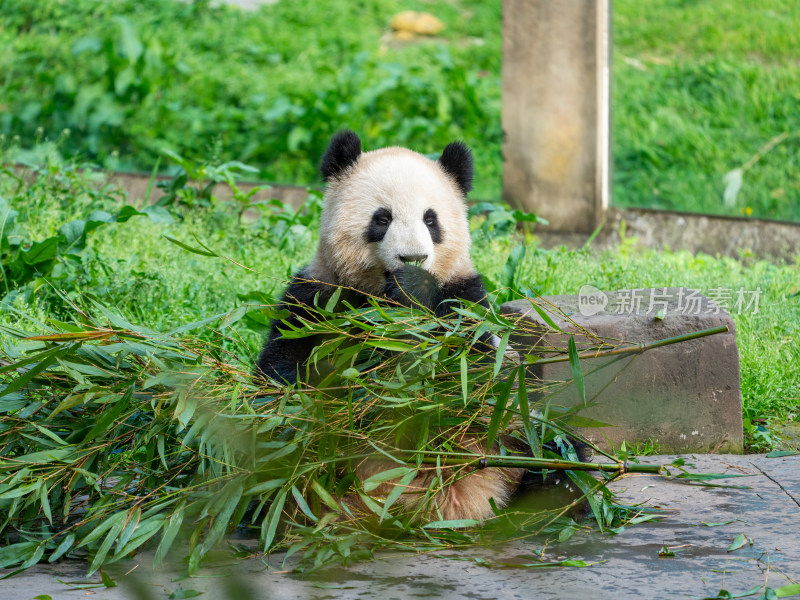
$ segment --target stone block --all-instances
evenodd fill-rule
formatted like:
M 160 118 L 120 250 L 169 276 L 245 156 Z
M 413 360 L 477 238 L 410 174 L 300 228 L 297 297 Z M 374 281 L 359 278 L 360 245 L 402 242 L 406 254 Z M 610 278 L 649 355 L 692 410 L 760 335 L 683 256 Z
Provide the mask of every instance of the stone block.
M 687 288 L 659 288 L 605 292 L 584 285 L 579 296 L 553 296 L 544 298 L 558 310 L 547 310 L 564 334 L 545 329 L 544 322 L 527 299 L 502 304 L 501 311 L 507 315 L 521 315 L 542 327 L 542 333 L 520 335 L 514 342 L 515 349 L 523 354 L 553 355 L 547 348 L 566 349 L 569 337 L 574 336 L 579 353 L 598 344 L 591 336 L 606 339 L 616 345 L 622 342 L 644 344 L 723 325 L 727 327 L 727 332 L 656 348 L 630 355 L 581 359 L 589 406 L 579 414 L 613 426 L 583 429 L 582 433 L 602 447 L 619 446 L 623 440 L 629 443 L 654 441 L 661 453 L 712 452 L 741 453 L 743 448 L 742 411 L 738 352 L 735 340 L 735 325 L 729 314 L 707 297 Z M 546 382 L 569 382 L 572 378 L 569 362 L 530 365 L 529 374 Z M 557 386 L 546 395 L 553 406 L 571 407 L 581 402 L 575 384 Z M 540 403 L 545 399 L 540 394 L 531 400 Z

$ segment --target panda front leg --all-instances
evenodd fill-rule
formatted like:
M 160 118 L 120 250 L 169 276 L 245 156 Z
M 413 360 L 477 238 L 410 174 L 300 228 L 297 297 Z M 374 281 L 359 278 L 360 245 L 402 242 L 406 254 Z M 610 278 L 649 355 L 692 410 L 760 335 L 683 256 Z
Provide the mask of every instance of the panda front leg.
M 319 335 L 291 339 L 282 337 L 279 328 L 281 321 L 273 321 L 268 336 L 256 364 L 255 373 L 260 376 L 291 385 L 297 382 L 313 350 L 321 341 Z M 310 321 L 316 321 L 318 317 L 314 307 L 315 300 L 323 306 L 333 293 L 334 287 L 316 280 L 304 271 L 300 271 L 293 279 L 282 297 L 278 307 L 289 311 L 288 323 L 294 326 L 300 326 L 300 318 Z
M 526 469 L 492 468 L 480 469 L 473 467 L 453 468 L 445 466 L 438 471 L 433 466 L 419 468 L 416 476 L 408 483 L 397 502 L 409 512 L 419 512 L 419 517 L 428 520 L 450 520 L 471 519 L 482 521 L 494 516 L 491 501 L 499 508 L 505 507 L 520 485 Z M 388 274 L 384 296 L 391 301 L 410 307 L 425 307 L 441 318 L 452 314 L 454 306 L 462 301 L 474 302 L 488 307 L 487 294 L 480 275 L 476 274 L 441 286 L 431 273 L 410 264 Z M 362 481 L 394 466 L 384 461 L 371 459 L 363 462 L 356 471 Z M 463 451 L 486 455 L 485 441 L 473 434 L 465 433 L 456 441 Z M 497 348 L 491 334 L 485 334 L 476 345 L 476 350 L 485 353 Z M 387 496 L 399 482 L 390 480 L 373 491 L 378 496 Z M 498 454 L 501 450 L 495 445 L 493 451 Z
M 453 305 L 461 301 L 473 302 L 488 307 L 487 292 L 483 284 L 481 275 L 477 274 L 452 281 L 444 285 L 440 285 L 434 276 L 424 269 L 413 265 L 408 264 L 388 274 L 384 294 L 386 298 L 405 306 L 423 306 L 435 312 L 437 316 L 443 317 L 451 314 Z

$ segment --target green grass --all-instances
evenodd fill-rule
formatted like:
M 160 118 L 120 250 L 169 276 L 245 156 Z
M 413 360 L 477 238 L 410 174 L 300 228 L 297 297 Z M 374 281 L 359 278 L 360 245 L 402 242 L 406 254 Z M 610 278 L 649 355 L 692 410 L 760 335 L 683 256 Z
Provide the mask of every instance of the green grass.
M 261 303 L 277 300 L 289 275 L 310 261 L 316 244 L 318 208 L 316 201 L 306 212 L 305 221 L 287 231 L 283 217 L 289 210 L 264 205 L 259 220 L 238 222 L 237 211 L 228 204 L 215 204 L 205 209 L 179 210 L 174 223 L 159 223 L 142 216 L 100 228 L 91 233 L 86 249 L 71 256 L 59 256 L 48 279 L 34 279 L 3 301 L 39 317 L 65 318 L 67 313 L 56 288 L 75 298 L 88 293 L 119 309 L 133 321 L 164 331 L 249 303 Z M 734 308 L 736 290 L 760 291 L 758 312 L 732 310 L 737 327 L 745 414 L 754 417 L 786 418 L 800 409 L 800 373 L 795 367 L 800 359 L 800 258 L 792 264 L 774 264 L 745 257 L 740 260 L 679 252 L 641 250 L 630 237 L 615 251 L 541 250 L 532 237 L 522 260 L 518 257 L 523 240 L 516 235 L 484 234 L 475 219 L 473 253 L 477 267 L 492 286 L 534 290 L 541 294 L 575 294 L 585 282 L 602 289 L 687 286 L 712 295 L 717 288 L 732 289 Z M 74 170 L 52 166 L 34 185 L 23 185 L 8 175 L 0 176 L 0 195 L 21 213 L 14 233 L 26 239 L 40 240 L 54 234 L 66 222 L 100 208 L 114 212 L 120 199 L 109 188 L 99 192 Z M 235 350 L 248 364 L 259 349 L 264 329 L 255 324 L 241 330 L 242 342 Z M 227 260 L 193 254 L 166 240 L 166 235 L 198 248 L 197 239 L 217 253 L 253 270 L 244 269 Z M 513 279 L 504 274 L 507 263 L 513 267 Z
M 779 0 L 755 4 L 744 2 L 640 2 L 626 0 L 615 2 L 614 113 L 615 204 L 794 220 L 800 219 L 800 181 L 796 175 L 800 168 L 800 70 L 795 51 L 800 43 L 800 4 Z M 790 136 L 746 170 L 741 191 L 734 207 L 722 206 L 723 175 L 746 164 L 769 141 L 786 132 Z
M 18 138 L 26 149 L 45 139 L 55 140 L 66 155 L 81 155 L 109 167 L 149 171 L 164 147 L 193 158 L 236 159 L 258 166 L 265 180 L 300 183 L 318 182 L 315 167 L 331 133 L 345 126 L 359 131 L 367 148 L 398 144 L 433 154 L 454 138 L 463 139 L 475 149 L 477 178 L 475 198 L 495 199 L 500 196 L 502 131 L 500 127 L 501 1 L 464 0 L 433 4 L 421 1 L 329 2 L 279 2 L 256 13 L 162 0 L 103 2 L 99 0 L 8 0 L 0 8 L 4 26 L 0 33 L 0 133 Z M 800 110 L 800 68 L 793 53 L 800 43 L 800 5 L 788 0 L 705 2 L 620 0 L 614 3 L 614 202 L 621 206 L 639 206 L 800 220 Z M 404 44 L 391 41 L 387 24 L 394 13 L 405 9 L 431 10 L 447 27 L 437 39 Z M 766 143 L 784 133 L 792 134 L 745 171 L 743 186 L 733 206 L 722 205 L 725 174 L 746 164 Z

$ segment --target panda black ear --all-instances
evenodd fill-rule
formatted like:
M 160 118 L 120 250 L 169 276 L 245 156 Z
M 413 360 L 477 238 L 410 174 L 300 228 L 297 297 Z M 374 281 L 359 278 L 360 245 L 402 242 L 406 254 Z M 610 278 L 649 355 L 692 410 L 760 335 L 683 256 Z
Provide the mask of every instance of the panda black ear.
M 322 159 L 320 168 L 323 178 L 326 182 L 340 175 L 348 168 L 356 163 L 361 153 L 361 142 L 359 138 L 353 131 L 347 130 L 343 130 L 334 135 Z
M 472 188 L 474 171 L 472 154 L 468 147 L 462 142 L 456 141 L 447 145 L 441 155 L 438 161 L 444 170 L 454 179 L 461 191 L 465 196 Z

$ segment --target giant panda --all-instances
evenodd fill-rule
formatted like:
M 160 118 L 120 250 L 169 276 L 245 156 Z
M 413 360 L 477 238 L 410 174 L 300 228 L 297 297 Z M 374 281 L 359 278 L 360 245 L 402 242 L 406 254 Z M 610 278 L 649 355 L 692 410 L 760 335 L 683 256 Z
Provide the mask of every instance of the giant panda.
M 350 130 L 334 135 L 321 161 L 321 174 L 327 184 L 321 218 L 319 245 L 312 262 L 293 277 L 282 299 L 282 306 L 291 312 L 290 322 L 300 316 L 314 319 L 311 308 L 315 300 L 322 306 L 336 288 L 403 301 L 402 281 L 416 279 L 419 301 L 439 314 L 447 314 L 450 304 L 462 300 L 488 305 L 486 289 L 470 258 L 470 236 L 465 196 L 472 189 L 473 161 L 470 150 L 461 141 L 448 144 L 437 161 L 408 149 L 393 147 L 363 152 L 359 137 Z M 419 507 L 423 493 L 433 478 L 432 472 L 420 472 L 397 502 L 422 512 L 425 518 L 450 520 L 463 519 L 485 520 L 493 515 L 490 498 L 498 508 L 505 506 L 527 472 L 523 469 L 491 468 L 474 471 L 451 482 L 438 492 L 429 507 Z M 295 383 L 318 340 L 311 338 L 283 339 L 275 322 L 257 362 L 257 374 L 274 380 Z M 384 461 L 365 460 L 356 471 L 362 480 L 389 467 Z M 486 453 L 485 445 L 470 435 L 459 441 L 466 451 Z M 385 483 L 372 493 L 387 495 L 395 483 Z

